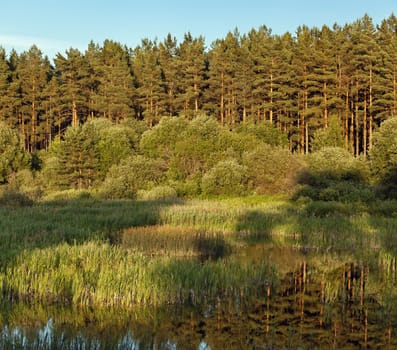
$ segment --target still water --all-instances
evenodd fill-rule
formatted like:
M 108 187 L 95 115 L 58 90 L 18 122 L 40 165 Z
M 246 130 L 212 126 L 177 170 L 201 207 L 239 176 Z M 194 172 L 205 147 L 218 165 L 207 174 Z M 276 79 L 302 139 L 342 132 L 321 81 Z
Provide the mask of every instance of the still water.
M 393 349 L 397 348 L 397 264 L 394 256 L 383 252 L 374 252 L 369 256 L 358 258 L 347 255 L 323 252 L 314 252 L 263 245 L 248 248 L 240 258 L 263 259 L 274 264 L 279 279 L 261 295 L 221 295 L 215 300 L 210 300 L 200 305 L 167 306 L 162 308 L 137 308 L 132 310 L 86 309 L 45 305 L 28 305 L 21 303 L 4 303 L 0 313 L 0 349 L 213 349 Z

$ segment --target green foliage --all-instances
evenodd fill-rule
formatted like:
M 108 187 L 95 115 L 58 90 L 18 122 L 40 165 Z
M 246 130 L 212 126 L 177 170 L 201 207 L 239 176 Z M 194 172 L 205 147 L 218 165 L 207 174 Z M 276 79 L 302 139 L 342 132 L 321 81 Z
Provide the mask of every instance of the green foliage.
M 173 199 L 177 197 L 177 193 L 176 191 L 173 187 L 165 185 L 159 185 L 147 190 L 139 190 L 137 193 L 137 199 L 144 200 L 156 200 L 169 199 Z
M 33 201 L 30 197 L 23 193 L 7 185 L 3 185 L 0 189 L 0 206 L 19 207 L 21 207 L 32 206 L 34 202 Z
M 43 187 L 39 180 L 31 170 L 27 169 L 23 169 L 9 176 L 9 180 L 8 187 L 26 196 L 32 200 L 35 201 L 39 200 L 43 194 Z
M 123 120 L 119 125 L 124 128 L 126 134 L 130 142 L 131 148 L 135 150 L 135 151 L 139 150 L 139 148 L 142 136 L 144 132 L 148 130 L 147 124 L 143 121 L 140 121 L 133 118 L 130 118 Z
M 301 196 L 310 198 L 315 200 L 352 202 L 356 201 L 369 202 L 375 198 L 374 192 L 369 183 L 369 170 L 367 162 L 361 159 L 355 158 L 345 149 L 334 147 L 326 147 L 308 157 L 309 166 L 299 174 L 299 183 L 302 185 L 294 195 L 296 199 Z
M 313 139 L 311 143 L 311 149 L 313 152 L 321 150 L 323 148 L 330 147 L 334 147 L 345 148 L 345 141 L 343 135 L 343 130 L 339 123 L 338 119 L 334 117 L 335 118 L 330 118 L 328 127 L 320 129 L 314 132 Z
M 102 117 L 118 123 L 137 119 L 152 129 L 163 115 L 192 118 L 202 113 L 212 114 L 221 125 L 272 145 L 287 146 L 294 151 L 306 153 L 328 146 L 347 146 L 356 154 L 371 149 L 372 131 L 384 119 L 397 116 L 397 97 L 394 79 L 397 63 L 395 27 L 396 19 L 393 14 L 377 26 L 367 15 L 346 26 L 311 28 L 304 26 L 297 28 L 295 37 L 289 33 L 274 36 L 270 29 L 262 26 L 242 35 L 236 30 L 217 40 L 206 50 L 203 36 L 195 38 L 188 32 L 179 44 L 170 33 L 163 42 L 145 39 L 133 49 L 111 40 L 105 40 L 102 45 L 90 42 L 84 54 L 73 48 L 56 55 L 53 66 L 35 45 L 23 53 L 0 51 L 0 120 L 5 120 L 23 134 L 26 148 L 30 151 L 48 148 L 56 133 L 61 134 L 66 127 Z M 159 157 L 159 150 L 150 140 L 141 147 L 146 156 Z M 178 138 L 172 137 L 164 147 L 162 157 L 170 158 L 168 151 Z M 349 120 L 337 127 L 331 116 L 349 116 Z M 131 135 L 130 140 L 137 146 L 141 131 Z M 341 143 L 340 128 L 347 139 Z M 361 122 L 350 121 L 350 115 Z M 174 134 L 179 136 L 177 127 Z M 215 165 L 219 158 L 209 166 Z
M 106 174 L 112 165 L 118 164 L 121 160 L 133 155 L 133 150 L 131 147 L 130 139 L 129 139 L 126 128 L 119 126 L 111 125 L 111 127 L 104 129 L 100 130 L 99 135 L 99 139 L 97 143 L 96 147 L 98 151 L 99 161 L 99 169 L 101 176 L 105 177 Z
M 247 178 L 247 168 L 241 165 L 234 159 L 221 161 L 208 171 L 202 178 L 202 190 L 204 194 L 211 195 L 222 195 L 235 196 L 242 195 L 246 192 Z
M 176 142 L 174 154 L 170 161 L 169 170 L 169 176 L 171 179 L 182 180 L 198 176 L 200 176 L 217 163 L 221 159 L 222 151 L 224 147 L 220 142 L 223 130 L 214 118 L 205 115 L 201 115 L 190 121 L 185 131 L 179 135 L 178 141 Z
M 309 166 L 310 170 L 314 173 L 318 172 L 327 174 L 332 178 L 343 179 L 349 180 L 350 178 L 359 182 L 365 182 L 369 180 L 369 172 L 368 163 L 363 159 L 354 157 L 345 149 L 337 147 L 326 147 L 317 152 L 315 152 L 308 157 Z
M 193 198 L 198 196 L 201 192 L 201 176 L 197 175 L 184 180 L 168 180 L 167 183 L 169 183 L 176 191 L 179 197 Z
M 258 123 L 248 122 L 240 124 L 236 129 L 237 132 L 240 133 L 246 137 L 253 136 L 259 141 L 269 145 L 275 146 L 288 147 L 288 140 L 287 135 L 280 130 L 281 129 L 276 128 L 274 124 L 268 121 Z
M 48 179 L 50 183 L 64 189 L 69 188 L 81 189 L 86 188 L 90 188 L 98 177 L 99 171 L 99 158 L 98 151 L 96 146 L 98 142 L 99 135 L 97 130 L 92 123 L 88 123 L 83 126 L 69 127 L 64 135 L 64 139 L 53 143 L 50 150 L 50 156 L 44 166 L 48 168 L 43 173 L 47 175 L 53 175 L 53 179 Z
M 153 158 L 160 158 L 168 161 L 173 155 L 175 148 L 175 143 L 180 139 L 181 135 L 186 129 L 188 125 L 188 121 L 184 118 L 168 117 L 163 117 L 155 127 L 143 133 L 140 143 L 140 149 L 144 155 Z
M 373 134 L 373 146 L 370 152 L 370 159 L 372 174 L 375 180 L 378 183 L 380 192 L 384 197 L 397 198 L 397 118 L 392 118 L 383 122 L 378 131 Z
M 288 149 L 279 147 L 273 147 L 269 145 L 262 145 L 253 150 L 246 152 L 243 156 L 243 163 L 246 167 L 248 171 L 249 185 L 251 190 L 258 194 L 291 193 L 295 188 L 297 175 L 303 166 L 303 163 L 299 156 L 291 154 Z
M 27 161 L 27 157 L 22 150 L 22 146 L 20 140 L 16 131 L 15 131 L 4 123 L 0 121 L 0 183 L 7 183 L 7 178 L 11 173 L 15 172 L 19 169 L 26 165 Z
M 116 198 L 135 198 L 137 194 L 138 190 L 147 190 L 159 184 L 164 177 L 164 172 L 163 161 L 157 160 L 138 155 L 124 159 L 117 165 L 112 166 L 99 190 L 101 196 L 107 198 L 115 199 Z

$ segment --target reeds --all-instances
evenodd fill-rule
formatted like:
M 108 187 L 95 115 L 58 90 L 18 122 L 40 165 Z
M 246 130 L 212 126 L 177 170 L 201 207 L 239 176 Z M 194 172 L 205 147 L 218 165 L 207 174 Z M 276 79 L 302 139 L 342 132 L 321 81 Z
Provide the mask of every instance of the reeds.
M 133 254 L 126 249 L 99 242 L 89 242 L 82 245 L 73 245 L 63 244 L 55 247 L 25 252 L 20 255 L 12 266 L 8 267 L 2 276 L 4 282 L 3 293 L 4 298 L 71 304 L 82 306 L 107 306 L 127 308 L 136 305 L 154 305 L 196 303 L 213 299 L 226 293 L 239 293 L 240 289 L 246 289 L 245 295 L 260 293 L 266 281 L 275 280 L 274 272 L 267 263 L 257 264 L 243 263 L 234 259 L 219 260 L 215 261 L 209 260 L 202 263 L 192 260 L 163 257 L 154 258 L 139 254 Z
M 389 251 L 395 257 L 396 244 L 397 218 L 371 214 L 371 208 L 346 207 L 342 204 L 296 203 L 278 199 L 274 201 L 250 199 L 210 200 L 128 201 L 102 201 L 91 198 L 72 200 L 58 200 L 36 204 L 31 207 L 0 207 L 0 284 L 5 298 L 15 299 L 42 300 L 46 302 L 129 307 L 133 305 L 160 305 L 170 303 L 199 302 L 205 298 L 213 298 L 227 292 L 240 294 L 240 290 L 259 290 L 264 281 L 277 279 L 268 264 L 237 260 L 228 256 L 233 252 L 238 253 L 240 248 L 253 242 L 266 241 L 311 250 L 350 254 L 352 260 L 362 260 L 370 249 Z M 196 256 L 215 258 L 220 260 L 187 259 Z M 328 300 L 335 299 L 335 292 L 329 292 Z M 387 207 L 388 213 L 393 210 L 390 202 Z M 337 288 L 336 284 L 327 288 Z M 331 211 L 336 206 L 338 211 Z
M 135 227 L 122 230 L 116 243 L 135 252 L 151 256 L 168 256 L 191 257 L 198 256 L 202 258 L 220 258 L 229 255 L 235 245 L 232 241 L 232 234 L 223 232 L 208 230 L 202 230 L 181 226 L 176 227 L 168 225 L 157 225 L 153 226 Z

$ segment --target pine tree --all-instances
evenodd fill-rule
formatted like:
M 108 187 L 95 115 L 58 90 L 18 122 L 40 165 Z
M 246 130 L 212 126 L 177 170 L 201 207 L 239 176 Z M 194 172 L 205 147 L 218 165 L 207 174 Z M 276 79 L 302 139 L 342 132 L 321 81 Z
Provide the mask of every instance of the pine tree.
M 89 74 L 87 63 L 83 55 L 76 49 L 69 49 L 66 53 L 66 57 L 60 54 L 55 58 L 55 62 L 60 89 L 61 99 L 61 114 L 69 120 L 68 125 L 76 126 L 81 122 L 85 121 L 88 113 L 87 79 Z
M 225 38 L 221 40 L 217 40 L 214 44 L 209 57 L 209 87 L 207 97 L 212 102 L 206 106 L 218 117 L 221 124 L 233 126 L 239 119 L 237 95 L 237 79 L 236 75 L 238 62 L 238 57 L 240 53 L 240 36 L 237 30 L 233 33 L 229 32 Z
M 376 38 L 379 50 L 380 58 L 377 63 L 376 72 L 377 73 L 374 77 L 374 91 L 373 114 L 377 116 L 378 122 L 390 117 L 397 117 L 397 18 L 395 15 L 391 15 L 388 19 L 383 20 L 378 30 Z
M 59 138 L 68 125 L 70 125 L 70 119 L 68 115 L 62 115 L 63 104 L 61 101 L 62 97 L 62 93 L 60 89 L 59 82 L 55 75 L 51 79 L 47 84 L 45 88 L 43 93 L 44 97 L 43 105 L 44 111 L 44 119 L 45 117 L 44 125 L 45 143 L 43 147 L 47 150 L 50 146 L 55 135 L 58 135 Z
M 85 52 L 84 56 L 87 62 L 88 66 L 87 88 L 88 102 L 88 119 L 92 120 L 95 117 L 99 117 L 99 107 L 98 105 L 100 100 L 99 95 L 99 90 L 100 82 L 102 74 L 101 63 L 101 51 L 100 46 L 91 41 L 88 46 L 87 50 Z
M 43 99 L 43 92 L 51 74 L 50 64 L 47 57 L 43 58 L 41 51 L 36 46 L 32 46 L 27 52 L 23 52 L 20 56 L 17 68 L 18 81 L 20 85 L 20 90 L 22 102 L 21 111 L 23 115 L 22 120 L 22 124 L 28 123 L 30 130 L 24 130 L 25 137 L 27 141 L 28 149 L 31 151 L 35 151 L 40 146 L 40 142 L 43 141 L 38 129 L 43 113 L 43 107 L 42 103 Z
M 20 82 L 18 78 L 18 73 L 19 55 L 15 50 L 11 50 L 9 56 L 8 63 L 10 70 L 10 83 L 8 87 L 8 95 L 10 104 L 9 109 L 10 117 L 9 124 L 18 129 L 20 135 L 24 150 L 28 150 L 28 146 L 25 137 L 25 128 L 24 117 L 22 113 L 22 107 L 21 86 Z
M 273 89 L 272 93 L 273 97 L 274 109 L 277 113 L 276 117 L 280 127 L 289 137 L 289 147 L 291 151 L 295 149 L 299 141 L 297 133 L 296 117 L 297 111 L 296 101 L 297 99 L 297 90 L 294 84 L 296 80 L 295 74 L 292 65 L 294 54 L 294 39 L 290 33 L 287 33 L 281 36 L 275 36 L 274 41 L 274 54 L 273 71 L 274 75 L 273 82 Z
M 334 52 L 334 48 L 332 43 L 333 39 L 333 34 L 330 28 L 323 26 L 321 30 L 315 31 L 314 56 L 315 61 L 313 70 L 314 78 L 317 83 L 313 93 L 318 95 L 318 108 L 321 109 L 322 123 L 323 127 L 327 128 L 329 123 L 329 118 L 330 112 L 333 112 L 339 101 L 336 91 L 337 64 Z
M 54 177 L 52 180 L 61 188 L 85 189 L 91 187 L 98 176 L 99 172 L 99 155 L 96 145 L 98 141 L 98 134 L 95 128 L 92 124 L 87 123 L 83 126 L 79 125 L 68 128 L 62 141 L 58 140 L 52 144 L 51 153 L 55 158 Z
M 321 115 L 321 110 L 318 103 L 316 83 L 314 73 L 315 62 L 314 59 L 314 43 L 313 32 L 306 26 L 298 27 L 296 45 L 294 51 L 295 55 L 293 63 L 293 69 L 296 77 L 298 104 L 297 127 L 299 131 L 299 149 L 301 153 L 309 153 L 309 137 L 310 129 L 318 127 L 319 123 L 318 119 Z
M 256 30 L 252 30 L 248 35 L 250 56 L 253 64 L 253 68 L 254 76 L 252 90 L 254 107 L 253 105 L 253 111 L 256 121 L 269 119 L 273 123 L 274 115 L 274 63 L 275 58 L 272 51 L 273 45 L 273 39 L 271 36 L 271 31 L 264 26 Z
M 355 134 L 355 155 L 358 155 L 361 150 L 365 157 L 369 146 L 372 142 L 373 118 L 372 112 L 373 104 L 373 92 L 374 70 L 376 64 L 378 48 L 375 39 L 375 29 L 372 20 L 369 16 L 365 15 L 364 17 L 353 24 L 351 33 L 353 46 L 353 60 L 350 62 L 353 68 L 354 80 L 353 86 L 354 102 Z M 362 135 L 360 143 L 360 134 Z
M 131 75 L 129 59 L 127 49 L 122 47 L 120 44 L 106 39 L 101 50 L 101 71 L 100 82 L 98 90 L 99 94 L 98 109 L 101 115 L 118 123 L 132 114 L 133 79 Z
M 146 39 L 142 41 L 141 46 L 136 47 L 132 56 L 132 66 L 137 88 L 138 100 L 138 116 L 146 120 L 149 127 L 151 127 L 158 122 L 159 118 L 163 113 L 164 109 L 164 101 L 166 101 L 164 85 L 162 78 L 161 69 L 159 62 L 159 50 L 156 42 L 152 42 Z
M 179 54 L 178 67 L 179 80 L 178 89 L 178 100 L 179 112 L 189 117 L 196 115 L 201 108 L 202 104 L 200 99 L 204 84 L 205 58 L 204 37 L 193 38 L 190 33 L 186 33 L 184 39 L 184 40 L 180 45 L 178 50 Z
M 176 104 L 175 100 L 177 92 L 178 86 L 178 62 L 179 50 L 176 39 L 171 36 L 169 33 L 166 38 L 163 42 L 159 44 L 159 60 L 166 87 L 167 99 L 165 110 L 167 115 L 172 116 L 176 114 Z
M 4 49 L 0 47 L 0 121 L 5 121 L 10 118 L 12 113 L 12 108 L 10 111 L 10 99 L 9 95 L 10 91 L 11 73 L 6 57 L 6 53 Z

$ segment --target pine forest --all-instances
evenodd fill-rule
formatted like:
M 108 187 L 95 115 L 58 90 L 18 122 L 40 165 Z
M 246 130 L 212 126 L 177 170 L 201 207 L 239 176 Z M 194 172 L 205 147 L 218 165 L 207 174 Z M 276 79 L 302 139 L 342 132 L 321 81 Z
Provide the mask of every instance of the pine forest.
M 274 35 L 266 25 L 242 35 L 237 30 L 214 42 L 207 48 L 203 37 L 194 37 L 188 32 L 180 44 L 170 33 L 163 41 L 144 39 L 136 48 L 129 48 L 108 39 L 101 45 L 91 42 L 83 53 L 73 48 L 56 55 L 52 62 L 35 46 L 22 53 L 0 51 L 0 119 L 20 133 L 25 150 L 31 152 L 48 148 L 55 137 L 62 136 L 68 126 L 74 126 L 99 117 L 107 118 L 117 124 L 128 119 L 144 120 L 149 129 L 157 124 L 162 116 L 177 116 L 191 119 L 200 114 L 212 115 L 222 125 L 232 129 L 243 123 L 269 121 L 287 136 L 290 152 L 310 153 L 313 136 L 318 130 L 328 128 L 331 118 L 336 118 L 342 128 L 345 146 L 354 155 L 367 155 L 373 144 L 373 131 L 386 119 L 397 115 L 397 17 L 392 15 L 376 26 L 367 15 L 350 24 L 318 28 L 298 27 L 295 34 Z

